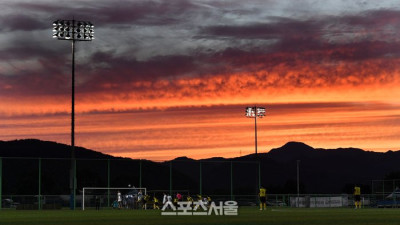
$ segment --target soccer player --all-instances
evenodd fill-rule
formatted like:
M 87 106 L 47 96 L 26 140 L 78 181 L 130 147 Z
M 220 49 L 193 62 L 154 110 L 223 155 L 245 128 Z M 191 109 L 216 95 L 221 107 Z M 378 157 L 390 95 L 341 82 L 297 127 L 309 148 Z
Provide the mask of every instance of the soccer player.
M 178 206 L 178 198 L 176 197 L 174 198 L 173 199 L 173 204 L 176 206 Z
M 153 199 L 153 209 L 160 209 L 158 205 L 159 200 L 155 197 L 157 196 L 154 196 Z
M 264 210 L 262 209 L 266 210 L 266 190 L 263 186 L 262 188 L 261 186 L 259 194 L 260 204 L 260 210 Z
M 212 201 L 210 196 L 207 196 L 207 201 L 208 205 L 211 205 L 211 201 Z
M 355 209 L 360 208 L 361 208 L 361 199 L 360 194 L 361 196 L 361 191 L 359 186 L 355 186 L 354 189 L 354 199 Z
M 137 195 L 138 209 L 139 209 L 143 208 L 144 204 L 143 206 L 144 198 L 143 194 L 139 189 L 139 191 Z
M 191 207 L 193 205 L 193 201 L 194 201 L 192 197 L 189 195 L 187 197 L 187 201 L 190 202 Z
M 97 196 L 95 196 L 95 204 L 96 210 L 100 210 L 100 198 Z
M 172 200 L 173 200 L 171 195 L 167 195 L 167 202 L 171 202 L 172 204 Z
M 179 192 L 178 194 L 177 192 L 176 197 L 178 201 L 182 201 L 182 196 Z
M 167 201 L 167 197 L 166 193 L 163 193 L 163 200 L 162 204 L 165 205 Z
M 118 189 L 117 198 L 118 204 L 118 208 L 121 209 L 122 207 L 122 198 L 121 193 Z
M 207 197 L 203 197 L 203 200 L 202 201 L 204 205 L 208 208 L 209 208 Z
M 146 195 L 143 196 L 142 200 L 143 202 L 142 209 L 145 209 L 146 211 L 147 207 L 147 203 L 150 199 L 150 196 L 146 194 Z
M 171 205 L 173 205 L 173 200 L 171 195 L 169 194 L 168 193 L 166 200 L 167 198 L 167 203 L 170 205 L 167 207 L 172 209 Z

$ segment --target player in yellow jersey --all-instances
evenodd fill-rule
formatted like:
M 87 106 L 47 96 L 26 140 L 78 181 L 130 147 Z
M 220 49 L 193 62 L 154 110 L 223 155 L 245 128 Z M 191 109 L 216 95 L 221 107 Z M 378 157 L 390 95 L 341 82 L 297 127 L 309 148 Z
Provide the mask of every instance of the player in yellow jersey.
M 143 198 L 142 200 L 143 202 L 142 209 L 147 209 L 147 203 L 149 202 L 150 198 L 150 196 L 146 194 Z
M 160 209 L 158 205 L 159 201 L 154 195 L 153 200 L 153 209 Z
M 262 188 L 261 186 L 259 194 L 260 204 L 260 210 L 264 210 L 262 209 L 266 210 L 266 190 L 263 186 Z
M 190 206 L 194 205 L 193 204 L 193 200 L 194 201 L 192 197 L 189 195 L 187 197 L 187 202 L 190 202 Z
M 359 186 L 355 186 L 354 189 L 354 199 L 355 209 L 360 208 L 361 208 L 361 199 L 360 194 L 361 196 L 361 191 Z

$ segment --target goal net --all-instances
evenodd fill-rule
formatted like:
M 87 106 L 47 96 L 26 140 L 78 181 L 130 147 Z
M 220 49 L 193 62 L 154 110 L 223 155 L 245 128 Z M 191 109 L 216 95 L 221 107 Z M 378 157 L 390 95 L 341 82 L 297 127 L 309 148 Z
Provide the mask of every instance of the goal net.
M 118 208 L 135 209 L 139 208 L 140 200 L 141 196 L 144 197 L 147 193 L 147 188 L 125 187 L 116 187 L 112 188 L 102 187 L 84 187 L 82 191 L 82 210 L 88 209 L 103 208 L 107 207 Z

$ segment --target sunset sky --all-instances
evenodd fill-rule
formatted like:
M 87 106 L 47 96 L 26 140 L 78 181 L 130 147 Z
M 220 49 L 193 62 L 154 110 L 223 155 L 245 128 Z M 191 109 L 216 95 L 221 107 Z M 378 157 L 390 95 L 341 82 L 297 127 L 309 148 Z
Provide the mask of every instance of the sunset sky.
M 9 140 L 33 138 L 70 144 L 71 82 L 71 42 L 52 39 L 52 21 L 60 19 L 90 20 L 95 26 L 95 41 L 76 43 L 76 145 L 117 156 L 155 160 L 167 160 L 182 156 L 198 159 L 212 157 L 234 157 L 254 153 L 254 119 L 245 118 L 245 106 L 265 106 L 268 115 L 258 121 L 258 150 L 265 153 L 290 141 L 303 142 L 316 148 L 355 147 L 373 151 L 400 150 L 400 3 L 393 0 L 319 0 L 153 0 L 79 0 L 74 1 L 38 0 L 0 0 L 0 140 Z

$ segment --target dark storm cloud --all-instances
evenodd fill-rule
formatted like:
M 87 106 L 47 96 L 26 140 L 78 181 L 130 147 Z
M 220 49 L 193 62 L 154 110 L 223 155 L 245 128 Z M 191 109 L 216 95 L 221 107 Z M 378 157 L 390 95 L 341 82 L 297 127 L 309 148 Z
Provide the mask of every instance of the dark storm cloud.
M 183 0 L 176 1 L 137 1 L 125 2 L 118 4 L 118 3 L 110 5 L 108 2 L 105 4 L 99 4 L 98 8 L 93 9 L 89 9 L 89 14 L 97 15 L 100 23 L 121 24 L 130 24 L 132 23 L 144 25 L 161 25 L 177 23 L 179 22 L 178 17 L 194 6 L 189 1 Z
M 197 38 L 236 40 L 248 39 L 257 40 L 270 40 L 272 42 L 265 46 L 264 51 L 269 52 L 291 52 L 306 53 L 310 51 L 322 51 L 319 53 L 328 56 L 333 51 L 332 55 L 338 59 L 346 59 L 346 54 L 351 54 L 351 58 L 355 60 L 364 58 L 379 57 L 390 54 L 397 54 L 398 50 L 398 30 L 400 27 L 400 12 L 392 10 L 375 10 L 354 15 L 319 17 L 304 20 L 274 17 L 270 22 L 252 24 L 236 25 L 223 25 L 204 27 Z M 386 41 L 389 39 L 396 39 L 396 41 Z M 343 51 L 345 48 L 350 52 Z M 322 56 L 317 55 L 318 59 Z
M 71 81 L 70 75 L 65 76 L 65 73 L 64 66 L 60 67 L 60 65 L 64 65 L 64 62 L 59 58 L 55 57 L 54 59 L 39 59 L 38 62 L 40 69 L 17 68 L 17 73 L 11 76 L 0 75 L 0 94 L 4 97 L 18 97 L 41 96 L 64 94 L 69 92 Z M 6 86 L 9 88 L 2 88 Z
M 190 56 L 177 55 L 165 56 L 158 56 L 144 61 L 140 61 L 134 58 L 119 57 L 109 52 L 98 52 L 92 56 L 91 63 L 93 69 L 90 73 L 94 74 L 93 75 L 90 80 L 84 84 L 82 89 L 86 92 L 98 91 L 114 87 L 118 87 L 116 92 L 127 91 L 132 90 L 139 91 L 142 89 L 148 89 L 148 87 L 132 87 L 130 83 L 140 81 L 153 83 L 161 79 L 169 80 L 168 79 L 173 80 L 180 76 L 191 74 L 195 69 L 195 59 Z M 101 67 L 101 69 L 95 67 Z
M 179 76 L 186 73 L 191 72 L 195 66 L 194 63 L 194 58 L 190 56 L 177 55 L 163 56 L 159 56 L 151 58 L 145 61 L 140 61 L 134 58 L 120 57 L 113 54 L 109 52 L 98 52 L 93 55 L 91 61 L 93 65 L 101 65 L 106 68 L 100 73 L 111 73 L 115 76 L 123 77 L 127 76 L 128 80 L 150 80 L 157 79 L 161 77 L 166 78 L 170 77 Z
M 399 26 L 400 12 L 396 10 L 384 9 L 380 9 L 378 10 L 372 10 L 364 12 L 357 15 L 347 15 L 340 17 L 336 17 L 336 21 L 342 24 L 353 26 L 361 26 L 367 28 L 375 28 L 380 29 L 384 26 L 389 26 L 394 25 Z
M 315 32 L 319 32 L 320 28 L 319 24 L 313 21 L 299 21 L 291 19 L 283 18 L 274 18 L 280 21 L 268 23 L 247 24 L 238 26 L 239 25 L 224 25 L 205 27 L 202 31 L 205 37 L 212 38 L 212 37 L 217 38 L 219 37 L 245 39 L 272 39 L 288 37 L 312 37 Z
M 44 60 L 52 60 L 52 62 L 55 58 L 60 59 L 65 59 L 61 53 L 53 49 L 43 47 L 45 46 L 27 44 L 29 43 L 14 42 L 10 42 L 10 43 L 9 47 L 2 49 L 0 49 L 0 59 L 5 61 L 12 60 L 25 60 L 35 58 L 41 58 Z
M 1 29 L 7 31 L 16 31 L 14 30 L 31 31 L 40 29 L 44 29 L 48 28 L 48 24 L 44 21 L 35 17 L 19 14 L 17 15 L 12 15 L 2 16 L 0 19 Z
M 61 3 L 47 4 L 39 2 L 37 3 L 23 3 L 9 4 L 12 6 L 21 9 L 20 12 L 23 9 L 38 13 L 48 13 L 50 12 L 58 17 L 52 19 L 67 18 L 74 17 L 80 20 L 92 20 L 96 25 L 117 24 L 126 24 L 131 25 L 135 24 L 146 25 L 159 25 L 172 24 L 180 22 L 179 16 L 186 13 L 196 6 L 187 0 L 178 0 L 174 1 L 94 1 L 80 2 L 79 7 L 69 3 L 65 4 Z M 39 26 L 33 21 L 28 21 L 27 28 L 29 24 L 34 25 L 31 29 L 32 30 Z M 18 26 L 13 26 L 13 29 L 21 28 L 22 24 Z M 20 15 L 11 15 L 9 17 L 17 17 Z

